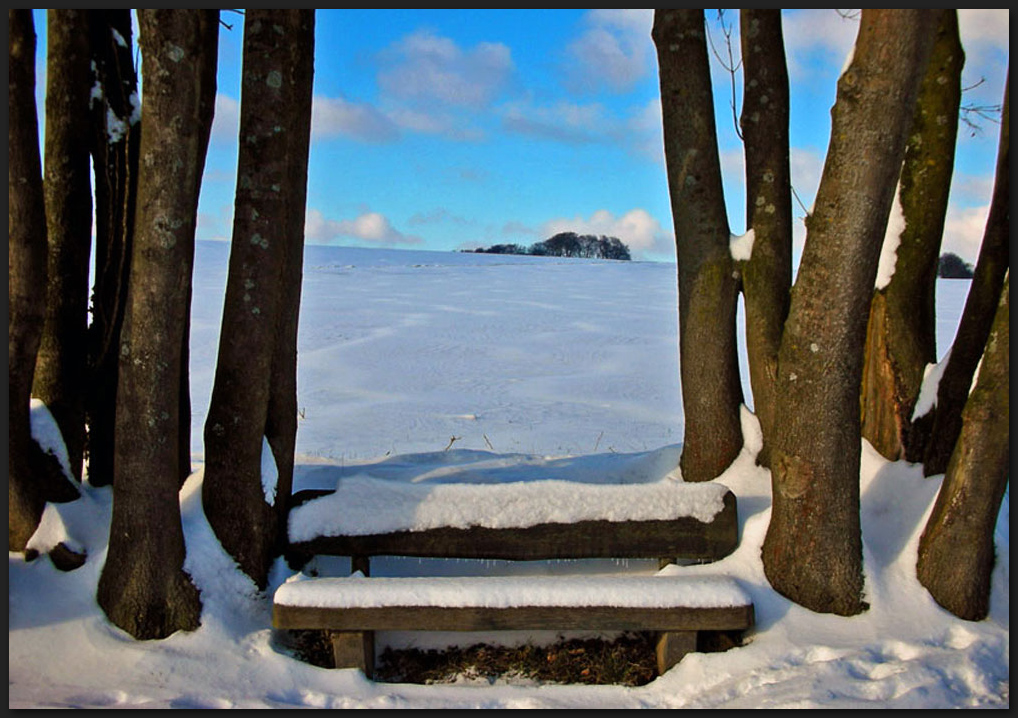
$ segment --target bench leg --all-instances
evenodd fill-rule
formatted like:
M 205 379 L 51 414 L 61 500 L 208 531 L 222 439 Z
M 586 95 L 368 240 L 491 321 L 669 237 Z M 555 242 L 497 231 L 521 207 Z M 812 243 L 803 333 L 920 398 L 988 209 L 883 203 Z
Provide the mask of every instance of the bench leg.
M 351 556 L 351 573 L 355 573 L 359 571 L 366 577 L 370 577 L 370 558 L 367 556 L 355 556 Z
M 332 631 L 330 635 L 333 648 L 335 668 L 359 668 L 368 678 L 372 678 L 374 670 L 374 631 L 359 632 L 351 631 Z
M 687 653 L 696 651 L 696 631 L 672 631 L 659 633 L 657 637 L 656 650 L 657 665 L 659 674 L 663 674 L 682 660 Z

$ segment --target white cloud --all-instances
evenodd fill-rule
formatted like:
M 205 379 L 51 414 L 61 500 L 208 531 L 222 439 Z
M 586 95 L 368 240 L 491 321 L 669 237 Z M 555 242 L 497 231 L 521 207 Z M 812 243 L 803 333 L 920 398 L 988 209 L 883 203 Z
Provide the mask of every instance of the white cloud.
M 215 100 L 213 122 L 211 130 L 211 140 L 227 143 L 236 143 L 239 135 L 239 127 L 240 105 L 238 101 L 224 94 L 217 93 Z
M 582 103 L 563 100 L 551 105 L 541 106 L 525 101 L 506 104 L 501 108 L 503 130 L 517 134 L 575 145 L 598 143 L 623 147 L 635 155 L 663 164 L 664 160 L 663 149 L 661 108 L 660 99 L 656 97 L 644 105 L 633 108 L 629 117 L 614 116 L 601 103 Z
M 585 17 L 586 30 L 567 47 L 567 83 L 576 91 L 595 91 L 606 87 L 612 91 L 623 92 L 630 89 L 652 71 L 653 44 L 650 33 L 653 20 L 653 11 L 629 9 L 597 9 L 589 12 Z
M 982 206 L 962 208 L 954 205 L 949 205 L 945 220 L 945 225 L 941 250 L 941 254 L 950 252 L 958 255 L 968 262 L 974 265 L 977 259 L 985 230 L 989 208 L 989 204 Z
M 394 122 L 369 104 L 349 102 L 343 99 L 315 96 L 312 107 L 312 136 L 317 139 L 344 136 L 363 141 L 382 142 L 393 140 L 399 137 L 399 130 Z
M 630 248 L 634 255 L 658 255 L 674 253 L 674 242 L 671 234 L 663 229 L 658 221 L 645 210 L 637 208 L 617 217 L 607 210 L 598 210 L 589 217 L 557 218 L 545 222 L 542 228 L 542 234 L 548 236 L 567 231 L 583 234 L 611 236 L 617 237 Z
M 603 107 L 598 103 L 584 104 L 564 101 L 548 106 L 535 106 L 525 102 L 512 103 L 505 106 L 502 112 L 502 120 L 504 128 L 512 132 L 574 144 L 585 144 L 597 141 L 617 128 L 617 124 L 605 115 Z
M 805 9 L 801 10 L 784 11 L 782 15 L 782 27 L 790 80 L 794 81 L 810 77 L 820 67 L 833 63 L 841 67 L 854 46 L 859 27 L 859 20 L 844 16 L 834 9 Z
M 959 29 L 963 44 L 967 53 L 978 52 L 989 48 L 1009 52 L 1009 9 L 958 9 Z
M 380 56 L 381 68 L 378 75 L 379 84 L 383 91 L 395 98 L 421 102 L 427 105 L 435 104 L 477 108 L 485 106 L 497 95 L 513 72 L 513 64 L 509 48 L 505 44 L 484 42 L 466 50 L 462 49 L 451 39 L 436 35 L 426 30 L 419 30 L 397 42 Z
M 314 244 L 332 244 L 351 239 L 374 245 L 417 245 L 422 243 L 422 239 L 414 235 L 406 235 L 394 228 L 386 217 L 376 212 L 365 212 L 350 220 L 334 220 L 326 218 L 319 210 L 309 209 L 305 220 L 305 241 Z

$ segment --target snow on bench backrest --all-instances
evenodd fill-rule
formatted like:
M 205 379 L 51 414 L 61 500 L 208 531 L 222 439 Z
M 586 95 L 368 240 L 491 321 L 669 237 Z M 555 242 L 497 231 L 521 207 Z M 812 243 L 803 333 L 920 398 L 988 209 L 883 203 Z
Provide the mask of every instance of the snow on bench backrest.
M 627 484 L 591 484 L 556 480 L 485 484 L 448 484 L 424 485 L 378 479 L 366 476 L 342 478 L 334 492 L 312 500 L 291 510 L 288 529 L 291 542 L 310 541 L 317 537 L 338 536 L 361 536 L 406 531 L 422 531 L 439 528 L 524 528 L 541 524 L 572 523 L 583 521 L 607 521 L 612 522 L 670 520 L 687 517 L 709 524 L 723 509 L 727 487 L 716 482 L 687 483 L 669 478 L 653 483 Z

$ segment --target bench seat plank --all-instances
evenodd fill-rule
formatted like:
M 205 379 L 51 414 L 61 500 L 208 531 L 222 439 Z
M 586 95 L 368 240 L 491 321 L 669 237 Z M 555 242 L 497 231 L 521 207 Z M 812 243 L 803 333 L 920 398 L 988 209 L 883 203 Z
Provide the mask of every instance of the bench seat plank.
M 513 630 L 632 631 L 656 631 L 745 630 L 753 625 L 753 607 L 749 605 L 721 607 L 624 608 L 607 606 L 540 606 L 505 608 L 412 606 L 337 609 L 317 607 L 296 607 L 277 604 L 274 608 L 274 627 L 284 629 L 311 628 L 342 631 L 491 631 Z
M 528 577 L 485 576 L 479 577 L 393 578 L 309 578 L 294 580 L 280 586 L 274 598 L 273 623 L 278 629 L 317 628 L 336 630 L 465 630 L 548 629 L 631 630 L 732 630 L 749 628 L 753 622 L 752 601 L 733 579 L 722 577 L 628 576 L 550 576 Z

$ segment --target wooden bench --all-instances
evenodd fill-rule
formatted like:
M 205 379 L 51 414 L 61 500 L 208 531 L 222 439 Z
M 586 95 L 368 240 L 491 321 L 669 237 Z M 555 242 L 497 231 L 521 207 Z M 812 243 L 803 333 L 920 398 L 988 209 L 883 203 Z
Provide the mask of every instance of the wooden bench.
M 375 631 L 467 631 L 522 630 L 634 631 L 655 632 L 658 669 L 664 673 L 695 648 L 698 631 L 743 631 L 753 626 L 755 612 L 748 596 L 732 578 L 682 574 L 678 567 L 653 575 L 472 576 L 370 577 L 370 557 L 395 556 L 523 561 L 605 558 L 650 558 L 662 565 L 676 561 L 709 562 L 728 556 L 739 543 L 736 498 L 724 485 L 671 482 L 618 486 L 529 482 L 517 484 L 416 486 L 376 480 L 343 481 L 335 491 L 298 492 L 290 514 L 288 561 L 297 569 L 318 555 L 350 556 L 353 577 L 317 577 L 299 573 L 275 592 L 272 623 L 276 629 L 321 629 L 330 633 L 336 667 L 355 667 L 373 675 Z M 492 500 L 501 512 L 484 509 L 483 501 Z M 475 518 L 450 518 L 468 514 L 467 506 L 475 511 Z

